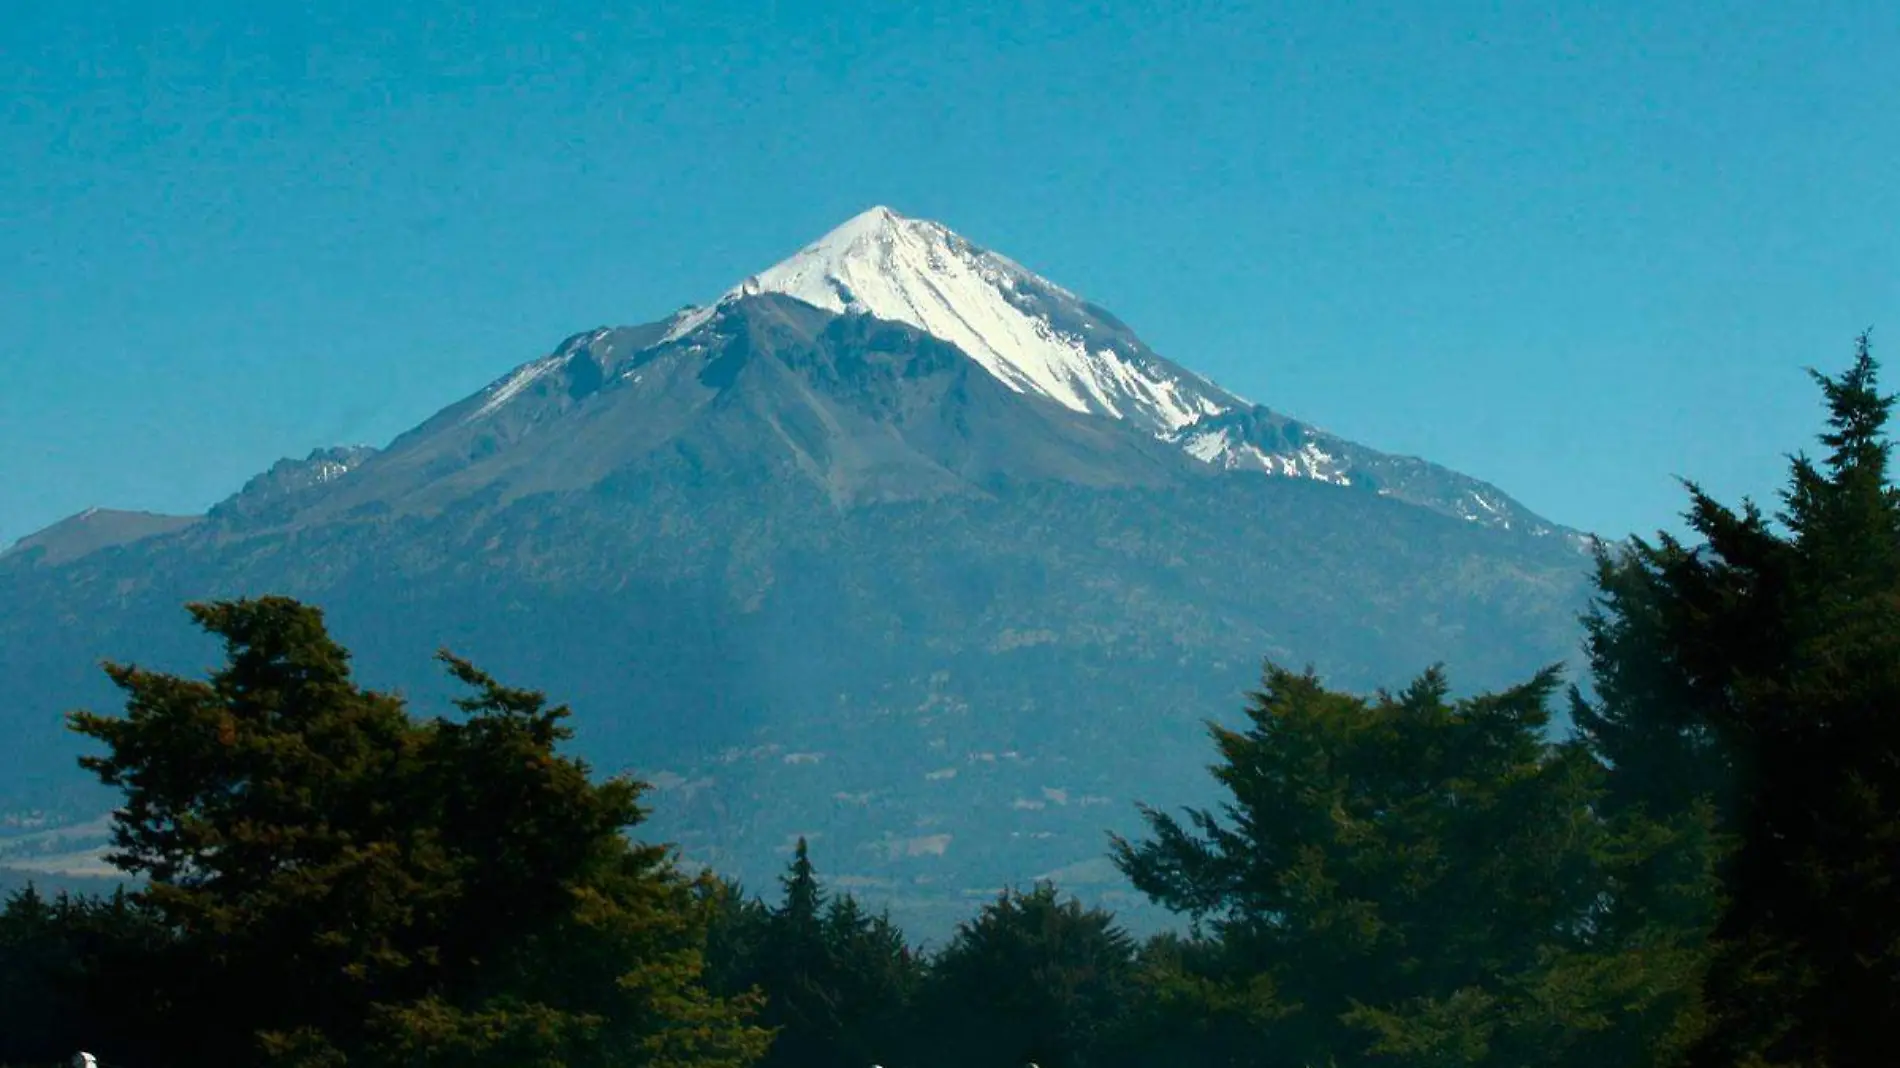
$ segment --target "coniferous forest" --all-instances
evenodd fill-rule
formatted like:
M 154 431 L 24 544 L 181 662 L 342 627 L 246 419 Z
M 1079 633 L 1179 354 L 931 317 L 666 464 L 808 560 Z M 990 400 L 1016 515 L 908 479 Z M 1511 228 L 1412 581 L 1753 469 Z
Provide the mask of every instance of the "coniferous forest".
M 1011 888 L 975 912 L 943 946 L 923 948 L 823 877 L 824 857 L 800 845 L 777 887 L 747 887 L 688 869 L 666 845 L 643 837 L 644 784 L 600 777 L 564 752 L 569 710 L 446 652 L 441 662 L 466 693 L 453 713 L 424 717 L 397 696 L 360 687 L 318 609 L 282 597 L 191 605 L 191 620 L 225 644 L 224 663 L 203 680 L 110 664 L 124 709 L 72 714 L 70 727 L 98 744 L 83 767 L 120 794 L 113 861 L 139 884 L 108 898 L 16 892 L 0 915 L 0 1064 L 50 1066 L 86 1049 L 104 1065 L 517 1066 L 1052 1068 L 1418 1068 L 1554 1066 L 1855 1068 L 1896 1063 L 1883 1034 L 1900 1015 L 1900 498 L 1889 471 L 1888 396 L 1864 337 L 1844 374 L 1815 376 L 1829 412 L 1817 455 L 1794 458 L 1779 506 L 1726 505 L 1687 485 L 1690 539 L 1661 535 L 1598 550 L 1595 606 L 1583 621 L 1589 676 L 1567 680 L 1555 669 L 1468 699 L 1436 667 L 1371 695 L 1341 692 L 1290 665 L 1267 664 L 1240 729 L 1212 728 L 1210 762 L 1225 802 L 1186 812 L 1154 797 L 1143 835 L 1112 841 L 1113 859 L 1136 889 L 1180 916 L 1176 930 L 1144 941 L 1049 884 Z

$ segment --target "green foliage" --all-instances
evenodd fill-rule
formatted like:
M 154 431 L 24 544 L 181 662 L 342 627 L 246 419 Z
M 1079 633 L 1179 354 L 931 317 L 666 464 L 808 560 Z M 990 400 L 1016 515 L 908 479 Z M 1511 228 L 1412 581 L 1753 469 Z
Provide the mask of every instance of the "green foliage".
M 771 914 L 767 906 L 735 880 L 714 878 L 702 881 L 696 888 L 696 895 L 709 915 L 705 955 L 705 980 L 710 989 L 722 994 L 739 995 L 755 989 Z
M 801 1068 L 805 1065 L 891 1063 L 896 1049 L 910 1044 L 904 1032 L 921 968 L 899 929 L 884 915 L 867 913 L 850 894 L 827 895 L 820 882 L 803 837 L 781 882 L 782 898 L 776 909 L 746 898 L 742 889 L 731 882 L 712 886 L 707 895 L 716 915 L 708 943 L 709 983 L 719 993 L 759 990 L 766 996 L 761 1019 L 776 1035 L 763 1066 Z
M 869 913 L 849 894 L 834 899 L 825 918 L 823 938 L 833 963 L 832 994 L 839 1021 L 835 1063 L 868 1064 L 894 1059 L 891 1054 L 911 1044 L 907 1029 L 923 971 L 923 963 L 908 945 L 901 930 L 883 913 Z
M 930 959 L 915 954 L 889 920 L 824 887 L 802 838 L 769 906 L 731 882 L 681 876 L 666 851 L 624 837 L 645 818 L 638 782 L 591 780 L 585 764 L 559 755 L 568 712 L 443 653 L 449 672 L 470 690 L 458 717 L 416 721 L 397 698 L 358 687 L 317 611 L 280 598 L 192 607 L 201 625 L 226 640 L 227 664 L 204 682 L 112 665 L 127 715 L 74 714 L 73 726 L 106 746 L 85 764 L 126 796 L 115 826 L 116 861 L 150 886 L 106 900 L 16 893 L 0 916 L 0 1062 L 62 1059 L 82 1043 L 124 1063 L 722 1068 L 874 1064 L 931 1068 L 1034 1062 L 1046 1068 L 1521 1068 L 1853 1067 L 1888 1062 L 1880 1025 L 1900 1012 L 1900 583 L 1900 492 L 1890 485 L 1884 430 L 1889 409 L 1864 338 L 1851 370 L 1820 381 L 1831 411 L 1824 461 L 1796 458 L 1778 525 L 1749 504 L 1736 512 L 1690 486 L 1696 547 L 1666 536 L 1597 555 L 1597 603 L 1584 619 L 1592 688 L 1569 693 L 1576 738 L 1550 740 L 1554 668 L 1512 688 L 1456 701 L 1436 668 L 1401 691 L 1356 696 L 1270 664 L 1241 729 L 1212 728 L 1226 804 L 1177 817 L 1146 809 L 1147 840 L 1114 840 L 1114 859 L 1139 890 L 1191 920 L 1191 930 L 1136 945 L 1110 916 L 1040 885 L 1001 893 Z
M 1718 868 L 1734 843 L 1726 830 L 1738 800 L 1730 755 L 1708 724 L 1694 715 L 1694 697 L 1680 673 L 1661 654 L 1668 596 L 1656 573 L 1643 566 L 1640 541 L 1635 549 L 1597 552 L 1598 603 L 1583 617 L 1594 695 L 1571 690 L 1571 711 L 1580 742 L 1610 771 L 1597 808 L 1614 833 L 1616 846 L 1606 870 L 1606 903 L 1597 921 L 1601 942 L 1622 945 L 1650 980 L 1629 990 L 1630 1006 L 1607 1032 L 1602 1055 L 1614 1062 L 1676 1064 L 1707 1024 L 1702 988 L 1710 959 L 1708 939 L 1723 902 Z
M 1778 525 L 1749 502 L 1733 511 L 1691 485 L 1690 525 L 1704 543 L 1691 548 L 1668 536 L 1636 544 L 1608 573 L 1625 595 L 1610 604 L 1610 626 L 1641 637 L 1604 650 L 1614 677 L 1654 680 L 1651 700 L 1610 693 L 1609 712 L 1589 724 L 1596 745 L 1623 768 L 1621 790 L 1669 819 L 1707 797 L 1724 840 L 1731 840 L 1706 991 L 1708 1026 L 1689 1059 L 1693 1065 L 1851 1065 L 1887 1063 L 1881 1032 L 1900 1007 L 1900 715 L 1900 495 L 1891 484 L 1885 428 L 1893 400 L 1877 390 L 1877 367 L 1863 336 L 1851 368 L 1836 379 L 1815 374 L 1829 408 L 1824 460 L 1795 457 Z M 1666 757 L 1643 761 L 1640 745 L 1655 744 Z
M 1271 975 L 1239 966 L 1218 939 L 1162 934 L 1144 946 L 1137 959 L 1136 993 L 1114 1028 L 1103 1063 L 1134 1068 L 1160 1068 L 1180 1062 L 1219 1068 L 1235 1068 L 1260 1063 L 1273 1028 L 1297 1011 L 1283 1003 Z
M 141 1052 L 140 1035 L 126 1031 L 101 1008 L 136 990 L 123 983 L 138 954 L 164 937 L 153 915 L 122 890 L 108 897 L 57 895 L 49 899 L 30 886 L 11 895 L 0 913 L 0 1063 L 63 1063 L 77 1048 L 101 1049 L 133 1057 Z
M 1042 882 L 1026 893 L 1008 889 L 960 928 L 954 938 L 932 962 L 922 1000 L 928 1045 L 918 1061 L 950 1068 L 961 1065 L 1035 1063 L 1046 1068 L 1071 1068 L 1104 1062 L 1104 1040 L 1134 994 L 1134 944 L 1108 913 L 1058 896 L 1054 886 Z
M 568 712 L 532 692 L 508 688 L 445 652 L 448 670 L 471 690 L 460 719 L 412 720 L 399 698 L 357 687 L 318 610 L 281 598 L 191 606 L 193 617 L 226 642 L 227 663 L 204 682 L 114 664 L 107 670 L 128 696 L 123 718 L 76 712 L 72 725 L 107 748 L 83 763 L 126 796 L 115 821 L 116 863 L 151 880 L 137 900 L 156 915 L 170 937 L 140 962 L 147 984 L 137 1025 L 158 1046 L 159 1062 L 342 1064 L 742 1066 L 757 1058 L 766 1036 L 745 1022 L 745 1006 L 710 997 L 699 980 L 708 909 L 660 847 L 632 844 L 622 833 L 642 821 L 641 784 L 622 779 L 593 783 L 584 764 L 558 754 Z
M 1144 973 L 1174 1017 L 1199 1017 L 1207 1051 L 1173 1048 L 1173 1056 L 1231 1065 L 1399 1064 L 1442 1065 L 1594 1063 L 1656 999 L 1687 964 L 1634 932 L 1605 928 L 1606 892 L 1624 855 L 1656 846 L 1634 840 L 1599 813 L 1605 772 L 1583 747 L 1546 741 L 1554 669 L 1510 690 L 1453 702 L 1443 675 L 1431 670 L 1403 691 L 1365 698 L 1327 690 L 1316 677 L 1270 666 L 1250 706 L 1246 730 L 1212 729 L 1222 759 L 1213 772 L 1232 797 L 1221 813 L 1192 809 L 1184 821 L 1149 810 L 1150 841 L 1115 843 L 1117 861 L 1139 889 L 1207 925 L 1217 938 L 1193 954 L 1163 954 Z M 1648 1063 L 1649 1050 L 1624 1048 L 1622 1064 Z

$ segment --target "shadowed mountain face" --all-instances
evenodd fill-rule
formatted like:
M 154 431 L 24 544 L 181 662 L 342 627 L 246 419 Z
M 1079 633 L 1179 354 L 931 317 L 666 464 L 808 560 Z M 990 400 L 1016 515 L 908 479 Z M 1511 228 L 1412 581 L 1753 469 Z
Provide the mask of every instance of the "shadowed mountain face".
M 653 831 L 681 843 L 686 855 L 764 886 L 796 835 L 810 836 L 825 871 L 931 933 L 968 911 L 968 896 L 1047 874 L 1096 899 L 1118 899 L 1103 857 L 1106 829 L 1130 829 L 1136 800 L 1168 805 L 1206 799 L 1204 719 L 1230 715 L 1265 657 L 1313 665 L 1340 685 L 1389 685 L 1442 660 L 1462 688 L 1507 683 L 1572 654 L 1588 569 L 1573 539 L 1526 512 L 1512 525 L 1468 519 L 1402 491 L 1405 462 L 1459 492 L 1481 484 L 1417 461 L 1398 461 L 1247 406 L 1175 424 L 1115 415 L 1013 382 L 948 341 L 904 322 L 819 307 L 755 281 L 717 304 L 657 324 L 582 333 L 378 450 L 353 450 L 280 465 L 201 521 L 50 557 L 18 550 L 0 559 L 0 808 L 55 804 L 94 815 L 106 801 L 83 784 L 58 716 L 71 705 L 110 706 L 101 657 L 199 673 L 218 652 L 189 628 L 182 601 L 277 591 L 323 605 L 367 683 L 401 688 L 429 713 L 446 692 L 429 656 L 445 644 L 510 682 L 544 688 L 576 709 L 577 745 L 603 771 L 633 770 L 657 784 Z M 1343 479 L 1275 467 L 1274 456 L 1309 455 L 1316 440 Z M 1259 463 L 1214 462 L 1189 439 L 1219 432 L 1225 447 Z

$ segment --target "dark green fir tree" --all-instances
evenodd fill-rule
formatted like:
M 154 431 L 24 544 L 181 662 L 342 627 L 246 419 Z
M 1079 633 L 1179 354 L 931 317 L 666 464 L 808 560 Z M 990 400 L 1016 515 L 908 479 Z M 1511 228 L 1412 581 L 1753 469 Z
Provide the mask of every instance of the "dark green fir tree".
M 1692 545 L 1667 535 L 1632 545 L 1616 580 L 1641 593 L 1613 606 L 1612 623 L 1642 636 L 1610 651 L 1614 676 L 1648 679 L 1658 699 L 1624 704 L 1621 714 L 1586 724 L 1615 765 L 1620 796 L 1680 810 L 1683 793 L 1711 792 L 1720 828 L 1734 846 L 1722 869 L 1722 903 L 1705 995 L 1710 1021 L 1689 1062 L 1699 1068 L 1781 1065 L 1826 1068 L 1894 1063 L 1884 1031 L 1900 1009 L 1900 496 L 1892 485 L 1886 429 L 1893 398 L 1878 391 L 1878 369 L 1864 335 L 1848 370 L 1835 378 L 1814 373 L 1829 410 L 1823 458 L 1795 457 L 1780 513 L 1772 519 L 1749 502 L 1732 510 L 1690 485 Z M 1665 758 L 1642 759 L 1638 738 L 1674 745 Z
M 75 713 L 72 724 L 106 749 L 83 763 L 125 796 L 114 822 L 115 863 L 150 880 L 136 896 L 165 934 L 134 969 L 145 981 L 144 996 L 120 1002 L 152 1047 L 145 1064 L 396 1065 L 741 1068 L 758 1059 L 768 1036 L 748 1023 L 746 1005 L 711 997 L 700 980 L 708 908 L 660 846 L 633 843 L 624 833 L 644 819 L 639 782 L 591 779 L 585 764 L 559 753 L 568 713 L 537 693 L 505 687 L 462 660 L 443 654 L 451 673 L 471 690 L 459 717 L 413 720 L 398 697 L 360 688 L 317 609 L 281 597 L 191 606 L 192 617 L 226 644 L 226 664 L 202 681 L 115 664 L 108 671 L 128 696 L 124 716 Z

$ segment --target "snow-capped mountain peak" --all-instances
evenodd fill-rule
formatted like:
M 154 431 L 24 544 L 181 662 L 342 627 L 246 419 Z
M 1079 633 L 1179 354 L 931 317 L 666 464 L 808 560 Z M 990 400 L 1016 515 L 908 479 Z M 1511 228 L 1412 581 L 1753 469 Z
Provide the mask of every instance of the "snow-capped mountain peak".
M 1160 435 L 1237 404 L 1238 399 L 1151 352 L 1124 326 L 1102 310 L 1004 256 L 976 246 L 938 223 L 906 217 L 879 205 L 857 215 L 783 261 L 732 288 L 721 302 L 759 293 L 781 293 L 836 313 L 860 313 L 908 324 L 957 346 L 1013 391 L 1043 396 L 1074 410 L 1126 419 Z M 712 307 L 679 316 L 668 337 L 683 337 L 711 317 Z
M 571 389 L 576 357 L 602 375 L 606 353 L 659 353 L 677 344 L 695 352 L 709 351 L 726 317 L 742 320 L 750 297 L 788 297 L 834 315 L 863 315 L 907 325 L 956 347 L 1010 391 L 1123 423 L 1216 469 L 1353 487 L 1488 526 L 1542 533 L 1557 529 L 1486 484 L 1412 458 L 1383 454 L 1256 405 L 1157 355 L 1111 313 L 1000 254 L 980 247 L 933 221 L 911 218 L 882 205 L 861 212 L 772 267 L 747 278 L 708 306 L 691 306 L 646 327 L 575 334 L 554 352 L 495 381 L 455 415 L 463 423 L 479 423 L 519 404 Z

